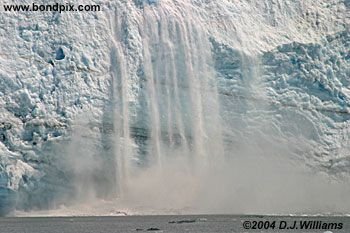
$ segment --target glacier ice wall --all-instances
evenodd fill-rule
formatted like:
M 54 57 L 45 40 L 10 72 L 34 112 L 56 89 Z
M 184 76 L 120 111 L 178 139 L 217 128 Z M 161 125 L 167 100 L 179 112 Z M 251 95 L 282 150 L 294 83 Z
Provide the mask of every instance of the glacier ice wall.
M 0 12 L 0 43 L 0 203 L 12 203 L 10 196 L 13 190 L 19 195 L 17 206 L 25 209 L 54 207 L 74 196 L 89 195 L 105 198 L 114 194 L 119 170 L 116 170 L 115 152 L 119 150 L 137 151 L 136 163 L 146 163 L 144 139 L 149 133 L 144 130 L 149 122 L 143 116 L 143 110 L 150 96 L 144 96 L 143 91 L 147 77 L 145 68 L 153 60 L 162 66 L 157 71 L 159 76 L 173 72 L 164 61 L 172 41 L 167 38 L 163 42 L 157 33 L 172 22 L 179 26 L 195 24 L 198 38 L 209 43 L 218 88 L 224 140 L 228 154 L 245 144 L 291 144 L 292 156 L 314 169 L 347 177 L 349 169 L 349 66 L 349 1 L 284 1 L 276 0 L 254 1 L 206 1 L 202 0 L 116 1 L 92 0 L 85 3 L 97 3 L 103 5 L 103 11 L 94 13 L 29 13 Z M 134 143 L 126 142 L 131 148 L 117 148 L 134 135 Z M 172 128 L 188 129 L 178 121 Z M 118 126 L 115 122 L 121 122 L 127 118 L 131 121 Z M 206 46 L 193 54 L 208 52 Z M 125 98 L 122 105 L 118 98 L 121 92 Z M 165 123 L 158 119 L 159 125 L 163 130 Z M 3 1 L 14 3 L 23 3 L 23 1 Z M 164 131 L 159 128 L 153 134 Z M 175 90 L 164 88 L 168 93 Z M 123 80 L 115 77 L 128 77 Z
M 349 35 L 348 31 L 343 31 L 332 35 L 326 36 L 322 42 L 318 44 L 311 43 L 307 44 L 293 43 L 280 46 L 275 50 L 264 54 L 263 59 L 265 67 L 264 81 L 269 98 L 273 103 L 271 107 L 272 112 L 277 111 L 279 115 L 280 131 L 287 131 L 293 135 L 308 139 L 308 143 L 317 147 L 310 147 L 311 149 L 307 152 L 309 160 L 312 156 L 315 162 L 320 166 L 324 166 L 330 173 L 335 173 L 348 172 L 349 128 L 349 72 Z

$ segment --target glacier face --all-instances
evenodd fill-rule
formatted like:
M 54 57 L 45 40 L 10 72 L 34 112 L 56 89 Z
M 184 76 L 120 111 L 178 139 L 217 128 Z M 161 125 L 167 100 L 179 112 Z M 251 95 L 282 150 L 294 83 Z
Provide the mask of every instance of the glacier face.
M 183 122 L 193 121 L 192 117 L 174 116 L 174 126 L 162 120 L 162 114 L 144 110 L 158 99 L 144 93 L 145 88 L 150 94 L 149 76 L 160 82 L 164 76 L 168 77 L 182 65 L 176 63 L 176 70 L 165 61 L 169 55 L 176 54 L 183 63 L 196 63 L 208 57 L 204 53 L 211 49 L 212 66 L 215 70 L 226 154 L 233 157 L 235 148 L 247 144 L 291 144 L 291 154 L 299 161 L 318 171 L 322 170 L 337 176 L 348 177 L 349 167 L 350 128 L 349 117 L 350 92 L 349 81 L 350 68 L 349 39 L 349 1 L 283 1 L 277 0 L 255 1 L 211 1 L 200 0 L 118 1 L 92 0 L 85 3 L 97 3 L 104 7 L 102 12 L 66 13 L 59 14 L 50 12 L 32 13 L 0 12 L 0 44 L 0 188 L 0 203 L 12 203 L 10 191 L 16 191 L 19 197 L 17 207 L 23 209 L 55 207 L 55 203 L 65 203 L 71 196 L 94 195 L 103 198 L 113 195 L 124 168 L 119 166 L 124 161 L 119 161 L 116 169 L 115 153 L 131 155 L 136 151 L 137 156 L 131 159 L 140 166 L 147 161 L 147 136 L 172 129 L 173 138 L 196 125 L 193 135 L 202 134 L 202 127 L 210 124 L 208 118 L 203 125 L 194 123 L 186 127 Z M 196 93 L 195 88 L 188 92 L 181 92 L 182 83 L 177 83 L 180 94 L 166 86 L 164 96 L 173 96 L 169 103 L 176 105 L 176 100 L 184 105 L 176 109 L 189 111 L 189 115 L 198 113 L 194 106 L 206 106 L 202 104 L 184 106 L 189 93 Z M 186 41 L 178 47 L 174 36 L 161 34 L 161 30 L 172 32 L 171 27 L 177 28 L 179 37 Z M 203 40 L 197 44 L 204 47 L 190 50 L 186 43 L 191 36 L 183 32 L 194 34 L 192 40 Z M 159 121 L 158 129 L 146 130 L 152 121 Z M 197 149 L 204 146 L 205 136 L 197 138 Z M 152 108 L 162 110 L 166 119 L 170 117 L 160 103 Z M 155 74 L 150 75 L 150 67 L 155 64 L 160 65 Z M 178 51 L 185 48 L 192 58 L 181 55 Z M 174 78 L 185 77 L 184 84 L 190 79 L 184 72 Z M 200 75 L 208 75 L 211 71 L 204 72 Z M 175 84 L 165 80 L 168 86 Z M 22 1 L 4 1 L 13 3 Z M 151 143 L 156 148 L 156 141 Z
M 282 124 L 284 129 L 291 132 L 293 136 L 298 135 L 309 140 L 313 144 L 317 143 L 317 149 L 313 148 L 309 153 L 320 166 L 326 166 L 329 173 L 348 172 L 348 160 L 347 151 L 349 147 L 349 71 L 349 35 L 348 31 L 343 31 L 333 35 L 329 35 L 319 44 L 306 44 L 294 43 L 280 46 L 274 51 L 264 54 L 263 59 L 266 65 L 265 84 L 267 88 L 267 94 L 274 102 L 274 111 L 279 108 L 278 112 L 285 123 Z

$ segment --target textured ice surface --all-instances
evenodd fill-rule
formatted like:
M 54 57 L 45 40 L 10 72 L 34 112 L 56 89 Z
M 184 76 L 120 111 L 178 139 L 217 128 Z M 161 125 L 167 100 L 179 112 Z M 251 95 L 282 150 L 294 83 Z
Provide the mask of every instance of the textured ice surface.
M 139 104 L 141 68 L 144 64 L 142 30 L 147 24 L 145 15 L 152 13 L 158 20 L 162 18 L 162 13 L 180 23 L 197 22 L 210 42 L 219 86 L 222 115 L 225 126 L 225 137 L 228 144 L 234 146 L 244 140 L 248 145 L 253 135 L 269 135 L 267 140 L 289 142 L 298 146 L 302 141 L 303 146 L 294 150 L 296 157 L 315 169 L 338 175 L 348 175 L 350 162 L 350 124 L 349 120 L 350 102 L 349 1 L 328 0 L 284 1 L 279 0 L 221 1 L 190 0 L 128 1 L 89 0 L 83 3 L 100 3 L 104 10 L 100 12 L 68 13 L 57 14 L 49 12 L 33 13 L 0 12 L 0 186 L 19 191 L 21 197 L 20 208 L 50 207 L 53 199 L 59 201 L 72 193 L 72 177 L 77 177 L 82 185 L 94 179 L 94 190 L 99 190 L 98 195 L 105 196 L 110 193 L 109 186 L 101 184 L 100 179 L 112 185 L 113 179 L 112 164 L 106 159 L 113 151 L 113 119 L 111 103 L 113 60 L 110 55 L 116 52 L 112 45 L 116 37 L 127 66 L 126 73 L 129 78 L 128 95 L 132 114 L 138 114 Z M 1 3 L 22 3 L 30 1 L 5 1 Z M 135 133 L 142 138 L 142 127 Z M 93 170 L 84 171 L 84 164 Z M 117 27 L 124 30 L 115 31 Z

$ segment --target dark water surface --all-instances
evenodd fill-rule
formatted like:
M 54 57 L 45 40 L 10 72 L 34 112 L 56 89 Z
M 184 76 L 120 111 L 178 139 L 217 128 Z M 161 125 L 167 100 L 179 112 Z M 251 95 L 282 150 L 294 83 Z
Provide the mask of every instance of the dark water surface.
M 202 233 L 227 232 L 272 232 L 321 233 L 350 233 L 350 218 L 346 217 L 272 217 L 220 215 L 201 215 L 199 216 L 137 216 L 115 217 L 58 217 L 0 218 L 0 233 L 99 233 L 108 233 L 155 232 L 171 232 L 175 233 L 190 232 Z M 252 227 L 255 223 L 257 228 L 270 228 L 268 229 L 244 229 L 243 224 L 247 227 Z M 305 230 L 299 229 L 302 223 L 310 229 Z M 294 227 L 296 229 L 285 229 Z

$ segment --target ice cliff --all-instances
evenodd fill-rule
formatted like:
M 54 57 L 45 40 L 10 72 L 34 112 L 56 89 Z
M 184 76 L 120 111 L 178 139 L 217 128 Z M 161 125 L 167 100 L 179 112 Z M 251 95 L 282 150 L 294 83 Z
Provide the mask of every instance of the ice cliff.
M 139 117 L 143 106 L 142 93 L 147 64 L 151 61 L 166 59 L 167 54 L 158 52 L 154 43 L 154 56 L 145 54 L 145 37 L 161 32 L 164 19 L 174 23 L 175 31 L 184 29 L 200 31 L 197 36 L 208 42 L 218 87 L 220 111 L 224 128 L 223 139 L 230 149 L 243 142 L 249 144 L 252 137 L 265 138 L 261 143 L 278 142 L 290 143 L 296 160 L 308 165 L 312 168 L 340 177 L 349 176 L 350 156 L 350 66 L 349 12 L 350 4 L 349 0 L 304 0 L 288 1 L 276 0 L 222 1 L 200 0 L 88 0 L 83 4 L 101 4 L 102 12 L 59 13 L 47 12 L 0 12 L 0 209 L 7 205 L 13 206 L 13 199 L 17 199 L 17 207 L 22 209 L 49 208 L 58 203 L 67 201 L 68 197 L 90 191 L 103 198 L 113 194 L 115 183 L 115 168 L 112 162 L 115 151 L 115 102 L 116 90 L 123 92 L 129 107 L 120 106 L 121 116 L 126 110 L 133 126 L 130 133 L 135 139 L 134 149 L 141 155 L 145 153 L 142 146 L 145 141 L 147 124 Z M 113 74 L 123 72 L 127 80 L 122 89 L 115 86 Z M 31 1 L 5 1 L 1 4 L 31 4 Z M 146 163 L 140 155 L 136 160 L 138 164 Z M 165 42 L 164 48 L 173 48 Z M 82 187 L 75 187 L 77 181 Z

